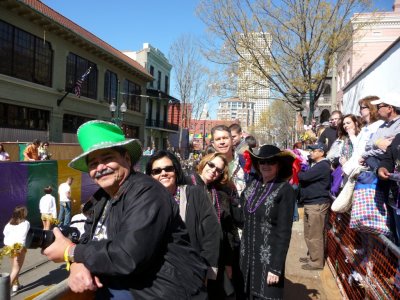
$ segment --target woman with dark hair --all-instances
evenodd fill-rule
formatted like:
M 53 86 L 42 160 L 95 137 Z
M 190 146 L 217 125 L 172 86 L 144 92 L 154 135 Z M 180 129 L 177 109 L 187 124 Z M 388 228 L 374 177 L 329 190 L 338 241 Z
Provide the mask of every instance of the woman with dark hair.
M 231 205 L 232 201 L 237 201 L 237 194 L 235 189 L 233 183 L 229 181 L 229 176 L 228 163 L 224 154 L 220 153 L 212 153 L 203 157 L 197 167 L 197 172 L 188 175 L 188 180 L 191 184 L 199 186 L 206 190 L 217 214 L 222 233 L 222 237 L 220 241 L 220 252 L 218 266 L 219 271 L 215 282 L 210 282 L 207 288 L 208 290 L 209 299 L 223 299 L 233 293 L 233 289 L 229 290 L 224 288 L 224 280 L 226 288 L 230 285 L 228 280 L 232 279 L 232 271 L 234 240 L 238 236 L 238 232 L 237 228 L 234 224 L 231 214 Z
M 152 177 L 163 185 L 174 198 L 180 209 L 180 214 L 182 219 L 185 223 L 187 228 L 192 246 L 198 251 L 205 261 L 209 268 L 207 276 L 208 279 L 215 279 L 218 271 L 218 263 L 220 232 L 217 216 L 207 195 L 203 189 L 199 187 L 186 185 L 184 174 L 179 161 L 174 154 L 168 151 L 161 150 L 151 156 L 146 166 L 146 174 Z
M 16 295 L 21 287 L 18 280 L 18 276 L 24 262 L 25 256 L 27 251 L 25 247 L 26 236 L 30 227 L 30 223 L 26 219 L 28 212 L 26 206 L 19 205 L 15 207 L 11 218 L 9 222 L 5 227 L 3 232 L 4 236 L 4 244 L 5 246 L 1 252 L 6 253 L 10 256 L 12 263 L 12 267 L 10 275 L 10 280 L 12 288 L 12 296 Z
M 339 161 L 342 166 L 349 160 L 353 153 L 353 147 L 356 142 L 356 139 L 361 130 L 361 122 L 360 118 L 352 114 L 343 115 L 338 124 L 338 140 L 342 140 L 342 144 L 341 151 L 339 157 Z
M 272 145 L 263 145 L 257 153 L 250 152 L 253 167 L 257 170 L 258 177 L 251 181 L 241 195 L 239 209 L 234 211 L 241 213 L 235 214 L 235 218 L 243 228 L 240 253 L 240 266 L 244 278 L 245 290 L 248 299 L 283 299 L 285 262 L 290 242 L 294 211 L 295 195 L 294 190 L 287 181 L 292 175 L 292 164 L 295 158 L 293 154 L 288 151 L 283 151 Z
M 357 137 L 353 142 L 353 153 L 350 159 L 343 166 L 343 172 L 348 175 L 357 167 L 360 166 L 359 160 L 364 152 L 368 141 L 377 130 L 384 122 L 383 120 L 379 120 L 378 112 L 376 106 L 371 104 L 372 101 L 379 100 L 379 97 L 375 96 L 369 96 L 359 100 L 359 106 L 361 118 L 362 127 Z

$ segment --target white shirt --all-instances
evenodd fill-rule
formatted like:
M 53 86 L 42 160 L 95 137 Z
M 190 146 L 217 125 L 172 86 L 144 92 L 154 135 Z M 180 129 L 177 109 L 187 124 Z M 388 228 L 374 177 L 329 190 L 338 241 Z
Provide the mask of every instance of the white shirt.
M 69 196 L 71 192 L 71 188 L 69 184 L 66 182 L 65 182 L 61 184 L 60 185 L 58 190 L 60 202 L 70 202 Z
M 11 246 L 15 244 L 16 243 L 20 243 L 24 246 L 25 246 L 26 236 L 28 231 L 30 227 L 30 223 L 26 220 L 17 225 L 12 225 L 9 223 L 6 225 L 3 231 L 4 237 L 4 244 L 7 246 Z
M 41 215 L 42 214 L 52 214 L 53 218 L 56 218 L 57 216 L 57 211 L 56 207 L 55 198 L 50 194 L 45 194 L 40 200 L 39 207 Z
M 0 152 L 0 161 L 7 161 L 5 160 L 9 159 L 9 154 L 7 152 L 3 151 L 4 152 Z

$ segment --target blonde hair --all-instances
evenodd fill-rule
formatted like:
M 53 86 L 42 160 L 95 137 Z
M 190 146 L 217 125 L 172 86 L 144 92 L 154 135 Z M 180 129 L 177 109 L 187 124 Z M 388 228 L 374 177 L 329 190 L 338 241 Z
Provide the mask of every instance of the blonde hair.
M 218 157 L 222 159 L 224 163 L 224 171 L 222 175 L 216 180 L 216 183 L 223 185 L 227 183 L 229 180 L 229 175 L 228 162 L 225 155 L 221 153 L 214 153 L 208 154 L 202 158 L 197 167 L 197 172 L 200 176 L 207 162 L 211 161 L 215 158 Z

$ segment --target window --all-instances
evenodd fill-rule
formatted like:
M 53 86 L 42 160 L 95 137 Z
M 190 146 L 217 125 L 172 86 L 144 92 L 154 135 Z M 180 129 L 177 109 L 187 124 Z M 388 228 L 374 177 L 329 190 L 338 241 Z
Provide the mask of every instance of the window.
M 69 53 L 66 64 L 66 85 L 65 90 L 72 92 L 78 79 L 91 67 L 91 71 L 83 82 L 81 86 L 81 95 L 89 98 L 96 99 L 97 97 L 97 66 L 92 62 L 73 53 Z
M 64 114 L 63 121 L 63 133 L 76 133 L 79 126 L 88 121 L 93 120 L 90 118 L 75 115 L 65 114 Z
M 3 21 L 0 21 L 0 73 L 18 78 L 46 86 L 52 86 L 52 73 L 53 53 L 50 43 L 29 33 L 11 25 Z
M 161 90 L 161 71 L 158 71 L 158 75 L 157 88 L 159 90 Z
M 115 98 L 116 100 L 118 96 L 118 78 L 117 74 L 107 70 L 105 74 L 104 83 L 104 100 L 107 100 L 111 105 L 111 102 L 115 102 Z
M 154 66 L 151 65 L 150 68 L 150 73 L 154 78 Z M 153 84 L 154 80 L 150 82 L 150 87 L 153 87 Z
M 124 124 L 123 125 L 123 130 L 127 138 L 134 138 L 139 139 L 139 130 L 140 128 L 136 126 L 132 126 Z
M 165 79 L 165 93 L 168 94 L 169 79 L 169 78 L 166 74 Z
M 124 80 L 123 93 L 123 100 L 126 104 L 127 108 L 134 111 L 139 112 L 141 111 L 141 86 L 132 82 L 128 80 Z
M 25 129 L 36 130 L 48 130 L 48 125 L 49 123 L 50 111 L 32 108 L 14 105 L 4 103 L 0 103 L 0 127 L 13 128 Z

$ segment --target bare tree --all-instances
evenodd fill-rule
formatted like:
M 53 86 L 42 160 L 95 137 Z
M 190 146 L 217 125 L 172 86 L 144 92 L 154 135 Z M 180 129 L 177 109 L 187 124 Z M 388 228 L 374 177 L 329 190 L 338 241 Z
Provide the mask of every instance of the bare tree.
M 260 141 L 260 144 L 266 143 L 270 144 L 274 144 L 280 147 L 286 148 L 294 142 L 296 133 L 296 120 L 295 115 L 296 113 L 294 109 L 289 106 L 291 105 L 280 100 L 274 100 L 268 108 L 261 113 L 260 119 L 258 125 L 254 126 L 254 131 L 257 135 Z
M 202 57 L 194 37 L 190 35 L 182 35 L 171 45 L 169 53 L 169 60 L 172 66 L 176 84 L 175 87 L 182 102 L 180 119 L 179 148 L 181 148 L 182 138 L 182 131 L 185 120 L 189 120 L 192 118 L 198 119 L 204 106 L 208 101 L 211 96 L 211 90 L 209 87 L 210 83 L 209 78 L 209 71 L 202 62 Z M 190 116 L 187 108 L 189 103 L 192 107 Z
M 334 63 L 334 54 L 345 47 L 354 31 L 349 22 L 351 16 L 355 10 L 362 11 L 368 7 L 370 0 L 301 0 L 201 0 L 198 9 L 198 15 L 208 27 L 209 38 L 203 46 L 208 59 L 221 64 L 236 64 L 243 62 L 241 72 L 245 68 L 250 68 L 255 75 L 256 80 L 247 82 L 247 88 L 261 88 L 270 87 L 273 93 L 283 98 L 295 108 L 300 111 L 305 107 L 305 102 L 308 98 L 310 102 L 309 120 L 311 120 L 314 110 L 315 101 L 322 93 L 327 76 Z

